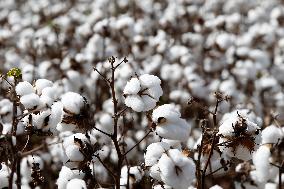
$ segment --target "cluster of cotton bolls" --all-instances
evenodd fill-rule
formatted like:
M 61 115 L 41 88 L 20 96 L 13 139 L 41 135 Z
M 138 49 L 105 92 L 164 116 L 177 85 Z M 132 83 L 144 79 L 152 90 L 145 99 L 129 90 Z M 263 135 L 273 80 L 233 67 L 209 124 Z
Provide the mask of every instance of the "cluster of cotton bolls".
M 16 93 L 19 97 L 20 103 L 24 106 L 23 114 L 27 114 L 22 120 L 27 130 L 28 124 L 31 124 L 33 128 L 36 128 L 36 130 L 40 130 L 46 132 L 56 133 L 57 131 L 56 129 L 57 125 L 61 120 L 62 111 L 62 107 L 61 103 L 57 102 L 56 101 L 59 95 L 55 87 L 52 82 L 46 79 L 39 79 L 35 81 L 34 87 L 29 82 L 25 81 L 20 82 L 16 85 L 15 89 Z
M 68 0 L 64 1 L 50 0 L 28 0 L 24 1 L 6 0 L 0 6 L 0 72 L 1 76 L 0 97 L 0 160 L 2 164 L 0 171 L 0 188 L 8 187 L 8 180 L 15 160 L 21 155 L 20 170 L 13 176 L 13 186 L 20 183 L 23 188 L 33 187 L 34 176 L 43 172 L 46 179 L 42 184 L 49 182 L 51 188 L 87 188 L 91 186 L 105 188 L 114 186 L 114 181 L 120 181 L 122 188 L 148 187 L 157 188 L 200 188 L 200 175 L 207 174 L 205 188 L 252 188 L 274 189 L 279 186 L 279 167 L 283 162 L 284 102 L 283 86 L 284 82 L 284 6 L 281 0 L 260 1 L 230 0 L 167 0 L 163 1 L 153 0 L 140 1 L 136 0 Z M 115 145 L 119 146 L 122 152 L 126 154 L 121 167 L 121 177 L 114 179 L 112 174 L 120 158 Z M 16 66 L 21 69 L 21 79 L 15 80 L 11 77 L 4 78 L 5 73 Z M 215 113 L 216 98 L 215 91 L 229 96 L 220 101 Z M 112 56 L 116 58 L 114 73 L 107 59 Z M 112 76 L 114 79 L 114 87 L 110 89 Z M 14 83 L 15 95 L 11 94 Z M 117 140 L 116 145 L 113 140 L 115 136 Z M 115 98 L 111 95 L 115 91 Z

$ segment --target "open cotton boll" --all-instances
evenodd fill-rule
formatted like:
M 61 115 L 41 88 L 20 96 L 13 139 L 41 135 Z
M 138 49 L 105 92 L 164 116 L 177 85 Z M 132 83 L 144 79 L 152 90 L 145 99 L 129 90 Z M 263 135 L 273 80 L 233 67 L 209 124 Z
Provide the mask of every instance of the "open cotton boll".
M 137 112 L 141 112 L 144 111 L 144 103 L 141 97 L 136 95 L 129 95 L 125 100 L 125 105 L 131 108 L 135 111 Z
M 264 189 L 277 189 L 278 188 L 277 184 L 269 182 L 270 183 L 266 183 Z
M 187 140 L 189 136 L 190 130 L 190 125 L 184 120 L 180 119 L 174 123 L 164 123 L 157 125 L 156 130 L 157 134 L 162 137 L 168 139 L 174 140 L 178 140 L 183 142 Z
M 66 189 L 67 183 L 71 180 L 75 178 L 82 179 L 84 176 L 86 174 L 81 171 L 77 170 L 72 170 L 69 168 L 65 166 L 62 166 L 62 167 L 59 173 L 59 178 L 58 178 L 56 183 L 58 187 L 58 189 Z
M 225 143 L 224 145 L 220 145 L 219 149 L 224 153 L 230 157 L 234 157 L 246 161 L 250 160 L 252 153 L 257 150 L 261 142 L 261 134 L 260 129 L 257 124 L 253 122 L 246 116 L 237 112 L 232 112 L 226 115 L 226 119 L 222 119 L 223 123 L 220 125 L 218 134 L 220 137 L 219 144 Z
M 57 124 L 61 122 L 63 111 L 63 107 L 61 103 L 62 102 L 55 102 L 51 107 L 51 114 L 49 118 L 49 122 L 48 123 L 50 128 L 56 128 Z
M 61 96 L 61 101 L 63 105 L 63 108 L 68 111 L 75 114 L 79 114 L 81 109 L 84 105 L 84 99 L 80 94 L 72 92 L 67 92 Z
M 9 179 L 11 170 L 10 169 L 5 163 L 1 163 L 0 176 L 0 188 L 8 188 L 9 184 Z M 13 187 L 12 187 L 13 189 L 18 187 L 14 186 L 14 184 L 16 180 L 17 175 L 15 173 L 13 180 Z
M 76 178 L 71 180 L 67 183 L 66 188 L 67 189 L 87 189 L 87 187 L 85 181 L 81 179 Z
M 16 87 L 15 89 L 17 94 L 17 95 L 21 96 L 26 95 L 33 93 L 34 93 L 34 89 L 32 85 L 28 82 L 26 81 L 22 81 L 24 82 L 19 82 Z
M 145 97 L 149 97 L 153 100 L 154 100 L 158 101 L 160 97 L 161 97 L 163 93 L 162 89 L 160 85 L 154 85 L 156 86 L 149 87 L 146 91 L 147 95 L 148 93 L 149 95 L 150 96 L 144 95 Z
M 162 142 L 168 143 L 166 144 L 170 144 L 168 145 L 172 148 L 181 150 L 182 146 L 181 147 L 181 142 L 179 140 L 175 140 L 165 139 L 163 137 Z
M 147 74 L 143 74 L 145 75 L 142 75 L 138 78 L 133 78 L 129 81 L 127 83 L 124 89 L 125 104 L 129 107 L 138 112 L 147 111 L 151 110 L 152 109 L 156 106 L 156 103 L 159 99 L 163 92 L 161 86 L 160 87 L 161 82 L 159 78 L 155 76 Z
M 25 108 L 29 110 L 36 109 L 40 104 L 40 97 L 34 93 L 30 93 L 30 94 L 23 95 L 20 99 L 20 102 L 23 104 Z
M 141 89 L 140 83 L 139 79 L 135 78 L 133 78 L 129 81 L 128 81 L 123 91 L 123 93 L 128 95 L 131 94 L 137 94 Z
M 44 163 L 41 157 L 33 155 L 34 156 L 30 155 L 22 159 L 21 164 L 20 170 L 22 178 L 22 183 L 27 184 L 32 180 L 31 175 L 32 171 L 33 163 L 35 163 L 39 164 L 39 168 L 42 170 L 44 166 Z
M 195 177 L 195 165 L 192 159 L 189 158 L 183 155 L 179 150 L 175 149 L 171 149 L 167 151 L 169 152 L 163 154 L 159 160 L 158 164 L 160 169 L 162 181 L 166 184 L 173 187 L 173 188 L 186 189 L 191 185 L 191 183 Z
M 166 118 L 172 121 L 176 121 L 177 119 L 181 117 L 181 115 L 179 111 L 175 107 L 175 105 L 171 104 L 165 104 L 163 105 L 158 107 L 153 111 L 152 115 L 152 119 L 154 122 L 158 122 L 159 118 Z
M 83 161 L 84 160 L 84 156 L 80 151 L 80 147 L 76 145 L 69 145 L 71 146 L 67 146 L 67 149 L 66 147 L 65 152 L 67 156 L 71 162 Z
M 32 121 L 33 127 L 34 125 L 37 129 L 41 129 L 47 126 L 48 126 L 48 124 L 51 113 L 50 109 L 48 109 L 44 111 L 39 112 L 41 113 L 36 114 L 32 114 Z
M 257 180 L 260 182 L 267 182 L 271 175 L 269 174 L 271 166 L 270 163 L 269 159 L 271 155 L 270 149 L 267 145 L 263 145 L 259 147 L 259 148 L 253 156 L 253 163 L 255 166 L 256 171 L 255 171 L 257 178 Z
M 57 98 L 57 91 L 55 87 L 46 87 L 42 89 L 41 96 L 45 96 L 50 98 L 54 100 Z
M 162 155 L 165 152 L 170 149 L 170 145 L 164 142 L 156 142 L 158 143 L 153 143 L 148 146 L 146 150 L 146 152 L 144 156 L 145 162 L 145 166 L 152 166 L 157 163 L 159 159 Z
M 278 127 L 274 125 L 271 125 L 267 127 L 262 131 L 262 144 L 274 144 L 278 143 L 282 140 L 284 136 L 284 132 Z
M 76 125 L 72 124 L 68 124 L 64 123 L 60 122 L 62 123 L 58 123 L 56 127 L 57 130 L 61 132 L 70 131 L 74 131 L 76 129 Z
M 188 139 L 190 132 L 190 126 L 184 119 L 180 118 L 181 114 L 180 113 L 175 107 L 175 106 L 170 104 L 167 104 L 160 106 L 153 111 L 152 115 L 152 119 L 153 121 L 156 125 L 156 131 L 158 135 L 164 138 L 174 140 L 185 141 Z
M 150 177 L 151 177 L 156 180 L 158 181 L 162 181 L 161 176 L 160 168 L 159 167 L 158 163 L 154 164 L 154 165 L 150 167 L 149 173 Z
M 35 87 L 37 94 L 41 95 L 43 89 L 47 87 L 51 87 L 53 86 L 53 82 L 46 79 L 38 79 L 35 83 Z

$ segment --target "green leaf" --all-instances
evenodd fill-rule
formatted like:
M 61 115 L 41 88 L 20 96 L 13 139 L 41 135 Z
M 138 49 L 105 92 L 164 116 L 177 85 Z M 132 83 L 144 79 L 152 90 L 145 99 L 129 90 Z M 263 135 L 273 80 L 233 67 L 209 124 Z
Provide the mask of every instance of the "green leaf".
M 7 74 L 7 76 L 18 78 L 22 75 L 21 70 L 18 68 L 13 68 L 9 70 Z

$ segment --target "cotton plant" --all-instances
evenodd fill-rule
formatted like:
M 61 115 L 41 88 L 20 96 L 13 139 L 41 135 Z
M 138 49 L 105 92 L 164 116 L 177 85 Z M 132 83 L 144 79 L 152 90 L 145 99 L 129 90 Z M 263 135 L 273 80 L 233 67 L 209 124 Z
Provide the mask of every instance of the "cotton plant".
M 163 92 L 161 86 L 161 80 L 156 76 L 147 74 L 143 74 L 137 78 L 135 77 L 128 81 L 123 91 L 123 93 L 125 97 L 125 105 L 130 108 L 137 112 L 141 112 L 148 111 L 154 108 L 162 95 Z
M 251 159 L 253 154 L 258 148 L 261 143 L 261 132 L 259 126 L 254 122 L 248 118 L 247 114 L 242 113 L 236 112 L 228 113 L 225 118 L 221 120 L 221 125 L 220 125 L 218 134 L 220 137 L 219 142 L 220 146 L 219 149 L 230 158 L 234 157 L 242 160 L 247 161 Z
M 26 110 L 30 110 L 41 109 L 46 107 L 50 107 L 56 99 L 57 97 L 56 89 L 54 87 L 53 89 L 53 84 L 51 81 L 44 79 L 39 79 L 35 82 L 35 86 L 32 86 L 29 82 L 25 81 L 21 82 L 18 83 L 15 89 L 18 96 L 19 94 L 20 98 L 20 101 L 26 109 Z
M 80 169 L 85 166 L 84 163 L 89 163 L 87 162 L 92 161 L 93 155 L 95 154 L 96 150 L 94 147 L 97 141 L 96 140 L 92 135 L 85 134 L 85 135 L 81 133 L 77 133 L 69 136 L 63 139 L 63 146 L 66 156 L 66 160 L 64 163 L 67 167 Z
M 90 111 L 87 100 L 84 97 L 77 93 L 73 92 L 66 92 L 68 93 L 64 93 L 61 97 L 61 101 L 63 108 L 63 113 L 61 122 L 56 126 L 57 130 L 62 131 L 84 131 L 91 130 L 91 129 L 94 125 L 93 126 L 94 119 L 92 114 Z

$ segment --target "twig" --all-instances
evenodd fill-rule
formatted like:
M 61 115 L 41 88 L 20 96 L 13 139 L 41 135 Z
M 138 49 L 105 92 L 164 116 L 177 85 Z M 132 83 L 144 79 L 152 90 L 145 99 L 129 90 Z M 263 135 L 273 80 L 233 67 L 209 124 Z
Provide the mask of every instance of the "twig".
M 96 127 L 94 127 L 94 129 L 104 134 L 109 137 L 113 136 L 111 135 L 113 134 L 110 134 Z
M 147 134 L 145 134 L 145 136 L 141 139 L 136 143 L 136 144 L 123 154 L 123 156 L 125 156 L 136 147 L 149 135 L 152 131 L 151 129 L 150 132 L 149 130 Z
M 107 170 L 111 175 L 113 178 L 114 180 L 116 177 L 116 176 L 112 171 L 102 160 L 99 155 L 95 155 L 95 156 L 99 161 Z
M 94 69 L 93 67 L 94 71 L 96 71 L 105 81 L 108 85 L 110 84 L 110 80 L 103 75 L 98 69 L 94 67 Z

